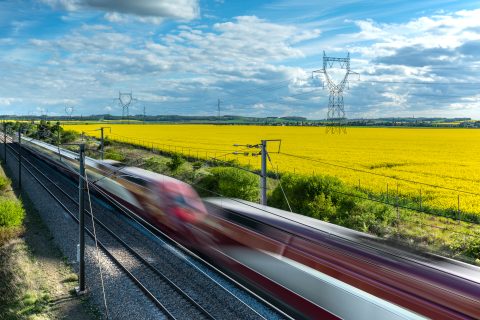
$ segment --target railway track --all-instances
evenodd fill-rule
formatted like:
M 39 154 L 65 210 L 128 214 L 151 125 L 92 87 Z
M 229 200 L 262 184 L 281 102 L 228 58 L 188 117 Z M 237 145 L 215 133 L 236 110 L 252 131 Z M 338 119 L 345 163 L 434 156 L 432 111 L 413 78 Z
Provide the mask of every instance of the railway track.
M 244 292 L 240 294 L 246 297 L 239 298 L 238 292 L 243 289 L 234 284 L 232 288 L 228 289 L 211 275 L 212 270 L 203 270 L 207 266 L 198 267 L 198 261 L 192 262 L 192 258 L 170 245 L 168 239 L 159 239 L 154 241 L 134 227 L 135 223 L 130 222 L 114 207 L 97 198 L 92 197 L 93 220 L 88 209 L 85 213 L 90 217 L 85 220 L 87 234 L 94 239 L 92 220 L 95 221 L 98 245 L 105 254 L 119 267 L 168 319 L 232 319 L 236 318 L 249 319 L 283 318 L 288 316 L 265 305 L 256 297 Z M 22 153 L 24 169 L 58 202 L 74 221 L 78 222 L 78 189 L 74 182 L 62 174 L 53 170 L 48 164 L 24 151 Z M 18 158 L 18 144 L 9 143 L 8 149 L 12 156 Z

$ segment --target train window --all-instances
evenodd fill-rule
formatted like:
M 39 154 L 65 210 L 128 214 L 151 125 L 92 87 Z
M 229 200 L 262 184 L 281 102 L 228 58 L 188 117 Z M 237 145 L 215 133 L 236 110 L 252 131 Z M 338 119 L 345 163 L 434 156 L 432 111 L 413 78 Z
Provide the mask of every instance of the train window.
M 123 175 L 119 177 L 129 181 L 139 185 L 147 188 L 148 186 L 148 181 L 145 180 L 134 176 L 128 175 Z
M 254 220 L 231 211 L 227 211 L 226 214 L 226 219 L 247 228 L 257 231 L 261 231 L 263 230 L 263 226 L 261 223 Z
M 111 166 L 119 168 L 127 166 L 124 163 L 120 162 L 109 162 L 111 163 L 107 163 Z

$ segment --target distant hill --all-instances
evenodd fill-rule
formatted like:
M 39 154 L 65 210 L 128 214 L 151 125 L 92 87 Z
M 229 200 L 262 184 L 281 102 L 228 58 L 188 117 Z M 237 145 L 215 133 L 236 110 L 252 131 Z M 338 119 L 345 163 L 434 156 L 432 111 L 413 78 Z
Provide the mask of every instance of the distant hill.
M 308 119 L 304 117 L 296 116 L 274 117 L 250 117 L 234 115 L 212 116 L 194 116 L 172 115 L 135 115 L 125 118 L 108 114 L 98 114 L 100 115 L 76 116 L 29 116 L 7 115 L 0 115 L 1 119 L 8 120 L 39 121 L 37 120 L 83 122 L 102 122 L 115 123 L 119 122 L 123 123 L 127 122 L 134 123 L 185 123 L 235 125 L 235 124 L 254 125 L 301 126 L 324 126 L 330 123 L 326 119 L 316 120 Z M 416 127 L 459 127 L 480 128 L 480 122 L 467 117 L 463 118 L 423 117 L 418 118 L 408 117 L 386 117 L 384 118 L 362 119 L 342 119 L 343 123 L 348 126 L 385 126 L 389 127 L 393 126 Z

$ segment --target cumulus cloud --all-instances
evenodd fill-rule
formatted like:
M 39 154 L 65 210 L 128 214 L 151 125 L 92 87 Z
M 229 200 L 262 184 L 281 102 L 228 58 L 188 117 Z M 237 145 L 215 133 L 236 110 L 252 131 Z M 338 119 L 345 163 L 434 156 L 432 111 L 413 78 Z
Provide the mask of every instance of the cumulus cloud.
M 480 35 L 480 21 L 474 12 L 480 15 L 480 10 L 451 13 L 441 13 L 400 23 L 380 23 L 373 20 L 347 21 L 353 32 L 335 35 L 298 24 L 277 23 L 254 16 L 241 16 L 207 26 L 187 24 L 146 35 L 143 30 L 133 28 L 118 32 L 123 26 L 83 25 L 62 35 L 29 40 L 23 49 L 39 59 L 32 65 L 11 63 L 18 60 L 19 49 L 1 52 L 2 72 L 0 94 L 7 96 L 16 90 L 16 84 L 20 83 L 29 89 L 21 94 L 25 105 L 42 105 L 46 100 L 50 108 L 54 108 L 56 102 L 61 113 L 63 99 L 75 99 L 84 109 L 83 114 L 93 113 L 100 107 L 111 104 L 118 91 L 132 91 L 147 109 L 149 114 L 211 114 L 216 112 L 218 98 L 222 99 L 222 109 L 230 114 L 283 115 L 302 115 L 314 118 L 324 118 L 328 101 L 328 90 L 322 90 L 320 79 L 311 77 L 311 70 L 321 67 L 321 52 L 325 49 L 328 55 L 344 57 L 348 50 L 351 54 L 351 68 L 361 73 L 361 81 L 351 81 L 349 89 L 344 92 L 345 109 L 349 118 L 362 117 L 428 115 L 451 115 L 478 116 L 478 87 L 465 85 L 444 85 L 451 82 L 478 82 L 478 58 Z M 151 19 L 149 23 L 159 23 L 176 15 L 166 14 L 153 16 L 143 15 L 141 10 L 132 10 L 122 1 L 117 2 L 123 8 L 114 8 L 109 1 L 47 1 L 71 5 L 72 11 L 93 8 L 104 11 L 108 20 L 129 25 L 133 19 Z M 409 85 L 404 82 L 428 82 L 432 85 Z M 113 104 L 110 113 L 121 113 L 121 109 Z
M 455 58 L 455 50 L 451 49 L 438 47 L 434 48 L 428 48 L 418 45 L 416 46 L 409 46 L 397 49 L 394 54 L 374 59 L 373 62 L 380 63 L 401 65 L 418 67 L 440 65 L 450 62 Z
M 106 12 L 106 17 L 109 21 L 120 22 L 127 20 L 126 15 L 132 15 L 138 17 L 140 21 L 158 23 L 162 21 L 166 18 L 182 20 L 191 20 L 197 18 L 200 13 L 199 5 L 197 0 L 178 0 L 174 1 L 164 0 L 75 0 L 41 0 L 45 3 L 56 8 L 61 8 L 70 11 L 75 11 L 83 9 L 94 9 Z
M 23 100 L 19 98 L 7 97 L 0 97 L 0 106 L 9 106 L 15 103 L 16 102 L 20 102 Z

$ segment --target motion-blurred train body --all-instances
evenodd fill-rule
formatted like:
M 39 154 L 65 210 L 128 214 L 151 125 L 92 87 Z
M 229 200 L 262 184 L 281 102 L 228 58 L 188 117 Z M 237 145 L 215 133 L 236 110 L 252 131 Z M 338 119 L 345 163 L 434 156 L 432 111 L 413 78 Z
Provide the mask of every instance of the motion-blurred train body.
M 293 213 L 237 199 L 217 198 L 207 198 L 202 201 L 192 187 L 176 179 L 134 167 L 124 167 L 115 161 L 102 161 L 86 158 L 87 179 L 104 194 L 148 221 L 177 241 L 195 251 L 244 283 L 295 317 L 313 319 L 480 319 L 480 268 L 443 257 L 396 247 L 379 238 Z M 78 154 L 35 140 L 30 140 L 23 145 L 35 155 L 73 176 L 78 172 Z

